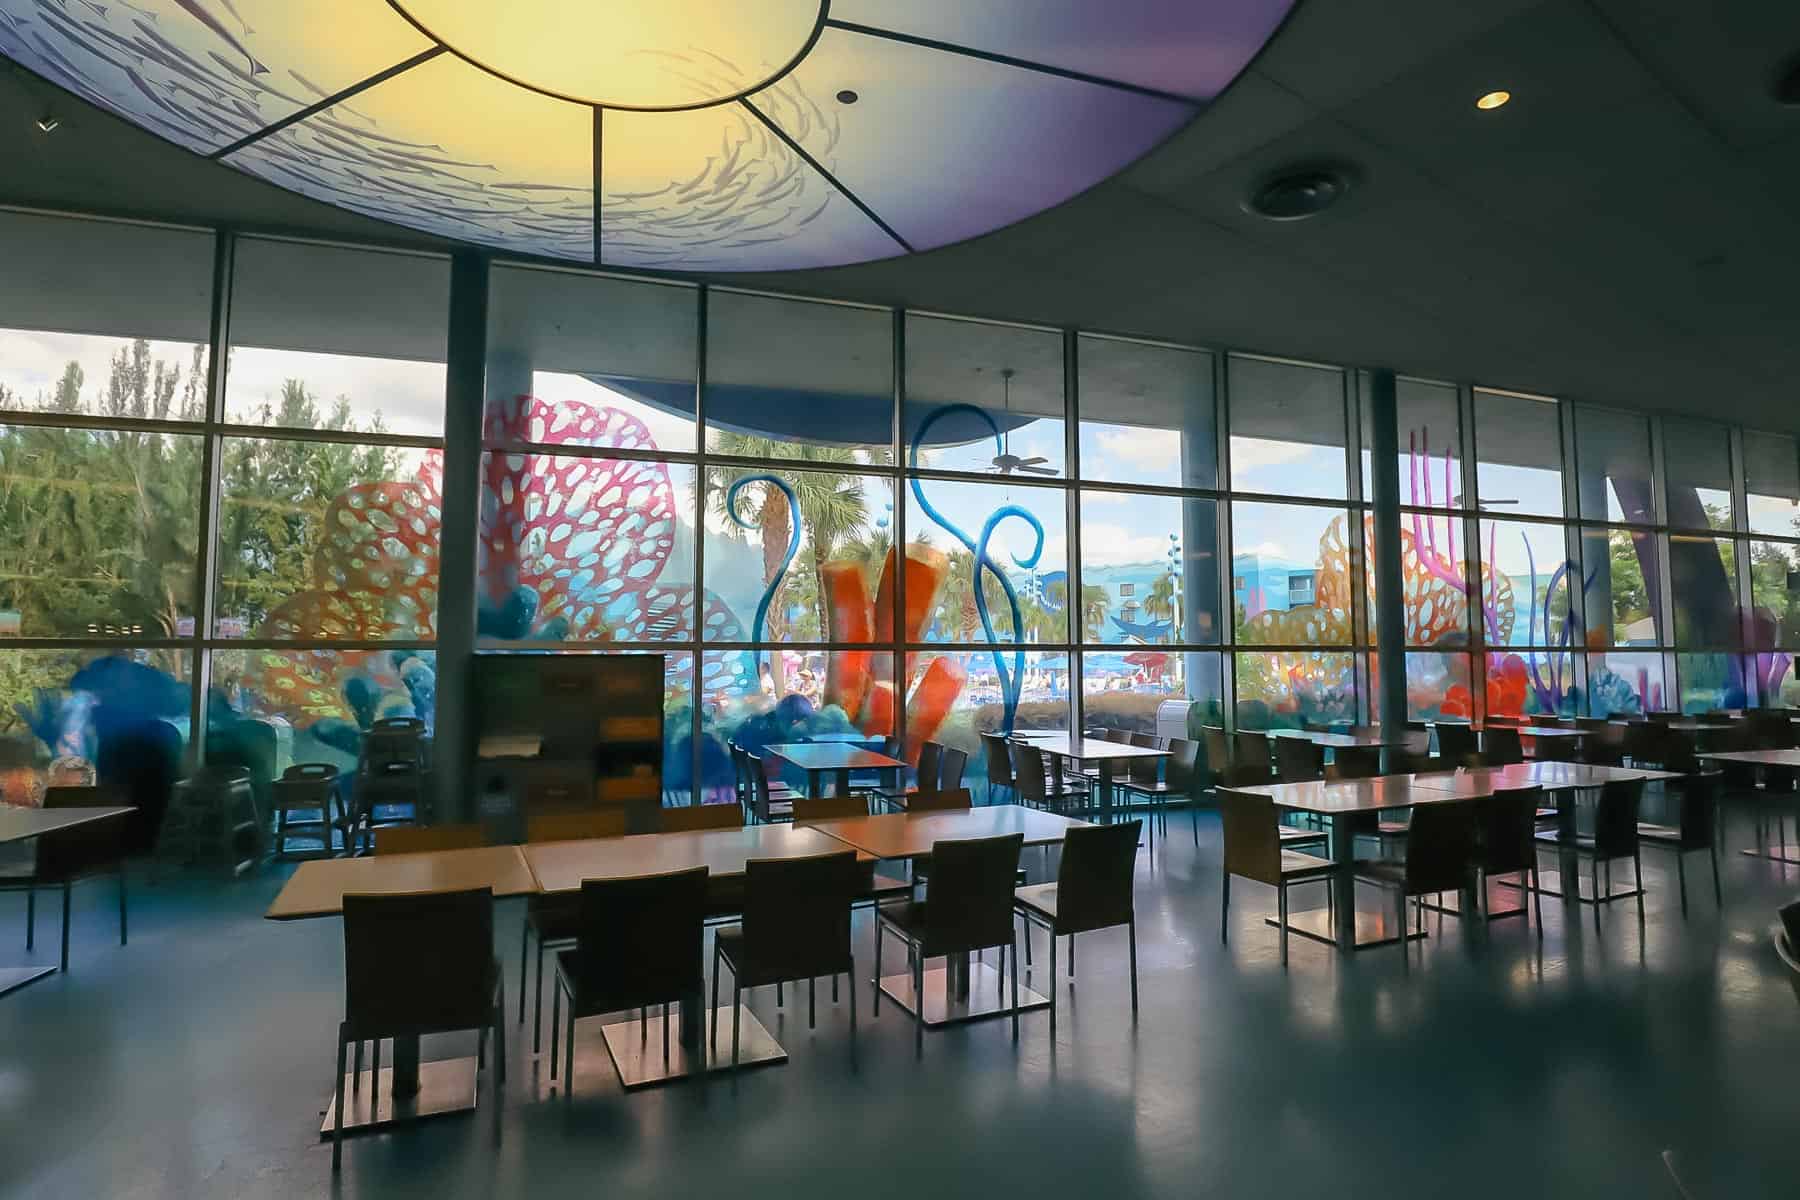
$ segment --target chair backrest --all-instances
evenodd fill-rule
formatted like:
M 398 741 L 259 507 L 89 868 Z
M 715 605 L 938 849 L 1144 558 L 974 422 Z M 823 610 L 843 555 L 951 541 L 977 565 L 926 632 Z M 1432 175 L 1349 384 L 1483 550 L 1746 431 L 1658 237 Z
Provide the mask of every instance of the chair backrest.
M 931 877 L 925 904 L 924 954 L 931 956 L 1013 944 L 1014 887 L 1024 837 L 1017 833 L 986 838 L 941 840 L 933 844 Z
M 377 828 L 374 832 L 374 853 L 378 856 L 393 854 L 424 853 L 480 847 L 486 844 L 486 832 L 481 824 L 470 823 L 426 826 L 396 826 Z
M 743 752 L 744 764 L 749 790 L 749 808 L 759 821 L 767 823 L 773 819 L 773 805 L 767 768 L 763 759 L 749 752 Z M 739 825 L 743 824 L 743 811 L 740 807 Z
M 1271 783 L 1272 779 L 1268 767 L 1252 763 L 1234 763 L 1221 773 L 1220 780 L 1223 787 L 1240 787 Z
M 1478 754 L 1476 733 L 1470 725 L 1460 723 L 1446 722 L 1435 725 L 1440 757 L 1446 768 L 1464 765 Z
M 1603 857 L 1624 857 L 1632 855 L 1637 849 L 1639 810 L 1644 783 L 1642 778 L 1624 780 L 1610 780 L 1602 785 L 1594 814 L 1593 841 L 1595 852 Z
M 1008 742 L 1007 746 L 1011 757 L 1014 785 L 1021 798 L 1041 800 L 1047 797 L 1044 755 L 1037 747 L 1021 742 Z
M 842 795 L 833 795 L 814 798 L 796 797 L 792 803 L 792 819 L 795 824 L 804 824 L 818 821 L 869 816 L 869 808 L 865 796 L 857 793 Z
M 1010 743 L 999 734 L 981 733 L 980 737 L 988 781 L 992 786 L 1009 787 L 1014 786 L 1014 777 L 1010 756 Z
M 526 826 L 526 841 L 532 843 L 583 840 L 624 836 L 628 828 L 627 812 L 622 808 L 570 812 L 546 813 L 528 816 Z
M 1240 729 L 1234 733 L 1232 760 L 1236 763 L 1250 763 L 1262 766 L 1267 772 L 1271 759 L 1271 755 L 1268 737 L 1265 733 Z
M 335 780 L 339 778 L 339 769 L 335 764 L 307 762 L 309 763 L 295 763 L 286 768 L 281 777 L 283 781 L 304 780 Z
M 919 791 L 907 796 L 907 813 L 966 810 L 972 807 L 971 792 L 966 788 L 940 790 L 935 792 Z
M 1381 748 L 1376 746 L 1355 746 L 1334 748 L 1332 766 L 1334 775 L 1340 779 L 1372 778 L 1380 774 L 1381 762 Z
M 367 774 L 399 774 L 414 773 L 423 770 L 423 724 L 388 724 L 392 721 L 416 722 L 416 718 L 390 718 L 376 723 L 364 735 L 361 752 L 361 768 Z
M 1698 737 L 1692 730 L 1667 729 L 1663 731 L 1662 755 L 1661 761 L 1665 769 L 1673 772 L 1694 773 L 1701 769 L 1701 763 L 1697 756 Z
M 1477 862 L 1488 875 L 1511 873 L 1529 869 L 1535 862 L 1535 814 L 1543 798 L 1542 788 L 1499 789 L 1492 795 L 1474 800 L 1478 830 Z
M 1232 762 L 1231 743 L 1222 727 L 1210 726 L 1202 726 L 1202 732 L 1206 753 L 1208 769 L 1217 775 L 1223 775 Z
M 36 874 L 47 880 L 72 878 L 86 872 L 101 870 L 121 864 L 125 856 L 128 819 L 120 817 L 91 823 L 46 834 L 35 839 Z M 100 807 L 114 803 L 107 790 L 97 786 L 56 785 L 45 788 L 42 806 L 45 810 Z
M 1476 848 L 1476 807 L 1470 802 L 1455 801 L 1416 805 L 1408 829 L 1405 863 L 1406 888 L 1411 895 L 1460 889 L 1467 879 Z
M 1589 730 L 1581 745 L 1581 758 L 1590 764 L 1618 766 L 1622 764 L 1627 742 L 1628 727 L 1601 721 Z
M 1184 793 L 1190 797 L 1196 796 L 1200 743 L 1184 738 L 1170 738 L 1168 746 L 1170 753 L 1164 768 L 1164 778 L 1170 789 Z
M 575 968 L 578 1006 L 592 1013 L 676 1001 L 700 990 L 704 982 L 703 925 L 707 910 L 709 873 L 705 866 L 666 873 L 582 882 Z
M 939 742 L 927 741 L 920 746 L 916 776 L 919 788 L 934 789 L 938 787 L 943 748 Z
M 1322 779 L 1324 775 L 1324 755 L 1321 747 L 1309 739 L 1297 737 L 1281 737 L 1274 739 L 1277 778 L 1285 782 L 1297 782 Z
M 1525 761 L 1518 728 L 1510 726 L 1489 726 L 1483 731 L 1484 748 L 1482 757 L 1485 764 L 1498 766 L 1519 763 Z
M 358 1040 L 409 1033 L 474 1028 L 491 1021 L 496 980 L 493 941 L 493 896 L 490 888 L 459 891 L 389 895 L 344 895 L 342 904 L 345 959 L 346 1015 Z
M 1129 922 L 1133 916 L 1133 889 L 1135 862 L 1142 822 L 1141 818 L 1115 824 L 1073 827 L 1065 832 L 1057 878 L 1057 912 L 1054 932 L 1062 934 L 1109 927 Z
M 1679 822 L 1681 848 L 1686 849 L 1704 849 L 1713 847 L 1717 828 L 1717 811 L 1722 778 L 1721 771 L 1708 771 L 1685 776 L 1679 783 L 1681 790 Z
M 1159 781 L 1163 760 L 1159 758 L 1142 757 L 1128 760 L 1129 776 L 1134 783 L 1153 785 Z M 1156 736 L 1147 733 L 1136 732 L 1129 734 L 1125 743 L 1137 748 L 1152 749 L 1160 749 L 1159 740 Z
M 669 833 L 742 828 L 744 824 L 744 812 L 738 805 L 728 804 L 694 804 L 685 806 L 659 808 L 658 813 L 660 831 Z
M 959 789 L 964 786 L 966 770 L 969 755 L 967 751 L 946 746 L 942 752 L 936 785 L 941 789 Z
M 1485 723 L 1489 726 L 1520 726 L 1530 723 L 1532 719 L 1517 715 L 1497 715 L 1489 715 Z
M 1129 731 L 1116 728 L 1106 728 L 1101 731 L 1103 739 L 1109 742 L 1117 744 L 1130 744 L 1132 739 Z
M 1228 788 L 1219 788 L 1217 795 L 1222 819 L 1223 841 L 1223 868 L 1226 873 L 1273 885 L 1280 883 L 1281 850 L 1277 816 L 1273 801 L 1267 797 Z
M 859 892 L 859 873 L 854 850 L 791 859 L 749 860 L 746 865 L 742 919 L 745 955 L 758 975 L 792 978 L 834 974 L 849 968 L 851 956 L 851 907 Z

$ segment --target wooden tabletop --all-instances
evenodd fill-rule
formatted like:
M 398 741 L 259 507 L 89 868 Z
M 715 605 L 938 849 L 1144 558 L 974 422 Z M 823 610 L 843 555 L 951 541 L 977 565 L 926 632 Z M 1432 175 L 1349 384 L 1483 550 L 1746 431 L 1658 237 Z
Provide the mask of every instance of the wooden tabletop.
M 1408 740 L 1404 735 L 1386 736 L 1375 734 L 1359 734 L 1298 730 L 1270 730 L 1270 736 L 1303 738 L 1326 748 L 1377 748 L 1391 746 L 1405 746 Z
M 1753 750 L 1710 752 L 1700 752 L 1695 756 L 1704 759 L 1718 760 L 1755 765 L 1800 767 L 1800 749 L 1764 749 Z
M 531 844 L 523 847 L 525 860 L 543 892 L 578 892 L 583 880 L 634 877 L 706 866 L 712 878 L 742 875 L 750 859 L 798 858 L 843 851 L 843 844 L 806 826 L 770 824 L 731 829 L 636 835 L 625 837 Z
M 1383 776 L 1352 780 L 1257 784 L 1230 789 L 1268 796 L 1281 808 L 1333 816 L 1413 807 L 1417 805 L 1465 800 L 1493 794 L 1491 786 L 1471 776 L 1446 773 L 1429 786 L 1423 781 L 1429 777 L 1405 775 Z
M 264 915 L 274 921 L 341 915 L 343 897 L 348 894 L 396 894 L 455 891 L 489 886 L 497 898 L 538 892 L 538 885 L 519 847 L 508 845 L 412 854 L 315 860 L 302 863 Z
M 129 814 L 134 811 L 131 807 L 115 806 L 81 807 L 48 809 L 6 806 L 0 805 L 0 844 L 28 839 L 65 829 Z
M 1492 787 L 1504 789 L 1538 787 L 1553 791 L 1580 788 L 1595 788 L 1614 780 L 1643 779 L 1647 781 L 1680 778 L 1676 773 L 1634 768 L 1542 760 L 1535 760 L 1503 766 L 1463 768 L 1454 774 L 1434 773 L 1415 777 L 1424 786 L 1434 786 L 1457 776 L 1479 778 Z
M 1061 842 L 1068 828 L 1083 826 L 1085 822 L 1017 805 L 996 805 L 961 810 L 889 814 L 816 822 L 809 827 L 877 858 L 898 859 L 929 854 L 937 841 L 977 838 L 1022 833 L 1025 846 L 1047 845 Z
M 1044 752 L 1083 761 L 1155 757 L 1168 757 L 1171 751 L 1148 747 L 1141 747 L 1099 739 L 1061 735 L 1032 739 L 1034 746 Z
M 902 761 L 857 745 L 843 742 L 775 743 L 766 747 L 766 753 L 776 756 L 805 771 L 828 770 L 891 769 L 905 767 Z

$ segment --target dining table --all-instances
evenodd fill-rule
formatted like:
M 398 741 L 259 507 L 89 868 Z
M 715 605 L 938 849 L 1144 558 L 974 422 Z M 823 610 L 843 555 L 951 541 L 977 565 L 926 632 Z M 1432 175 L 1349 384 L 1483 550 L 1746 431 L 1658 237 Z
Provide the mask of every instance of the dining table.
M 300 864 L 263 915 L 274 922 L 342 916 L 345 895 L 397 895 L 487 888 L 498 898 L 535 894 L 540 888 L 518 846 L 502 845 L 418 853 L 309 860 Z M 344 1131 L 359 1133 L 470 1110 L 476 1106 L 478 1063 L 474 1056 L 421 1062 L 419 1035 L 392 1038 L 392 1062 L 365 1089 L 355 1066 L 344 1084 Z M 336 1096 L 327 1101 L 319 1133 L 322 1141 L 333 1135 Z
M 99 822 L 123 818 L 136 810 L 128 806 L 92 806 L 52 808 L 0 805 L 0 845 L 27 841 L 42 836 Z M 37 966 L 0 966 L 0 997 L 57 972 L 58 967 L 54 964 Z
M 1409 744 L 1406 733 L 1385 735 L 1380 733 L 1349 733 L 1333 731 L 1325 731 L 1283 729 L 1269 731 L 1270 736 L 1298 738 L 1310 741 L 1324 748 L 1338 749 L 1403 747 Z
M 806 794 L 809 799 L 823 796 L 822 779 L 829 773 L 834 779 L 834 795 L 850 795 L 852 771 L 871 770 L 880 772 L 884 788 L 898 790 L 906 764 L 902 761 L 852 742 L 840 741 L 809 741 L 805 742 L 772 744 L 765 747 L 765 753 L 780 758 L 803 772 L 806 779 Z
M 1030 743 L 1043 753 L 1081 763 L 1092 764 L 1098 768 L 1096 783 L 1099 819 L 1103 823 L 1110 823 L 1114 815 L 1116 787 L 1115 773 L 1119 764 L 1148 759 L 1166 759 L 1172 754 L 1169 750 L 1152 747 L 1143 747 L 1101 739 L 1063 733 L 1059 735 L 1033 738 Z
M 1008 804 L 915 813 L 905 812 L 819 821 L 808 827 L 878 859 L 913 860 L 929 856 L 937 842 L 1018 834 L 1026 848 L 1059 845 L 1070 828 L 1083 827 L 1087 822 L 1023 806 Z M 924 971 L 922 1016 L 927 1028 L 1010 1014 L 1012 999 L 1002 991 L 999 972 L 965 953 L 946 956 L 945 967 Z M 875 967 L 880 990 L 909 1013 L 919 1014 L 922 1007 L 909 972 L 881 976 L 879 961 Z M 1022 1012 L 1049 1006 L 1049 998 L 1021 983 L 1017 990 L 1019 1008 Z
M 1757 845 L 1740 850 L 1744 856 L 1760 858 L 1789 865 L 1800 865 L 1800 842 L 1795 843 L 1792 854 L 1785 838 L 1785 813 L 1780 809 L 1793 809 L 1797 803 L 1793 791 L 1765 788 L 1745 794 L 1762 799 L 1762 803 L 1780 806 L 1776 814 L 1778 828 L 1777 843 L 1772 848 L 1768 843 L 1766 826 L 1760 816 L 1756 822 Z M 1762 769 L 1774 768 L 1800 772 L 1800 749 L 1786 748 L 1725 751 L 1704 751 L 1697 753 L 1696 758 L 1713 762 L 1730 763 Z

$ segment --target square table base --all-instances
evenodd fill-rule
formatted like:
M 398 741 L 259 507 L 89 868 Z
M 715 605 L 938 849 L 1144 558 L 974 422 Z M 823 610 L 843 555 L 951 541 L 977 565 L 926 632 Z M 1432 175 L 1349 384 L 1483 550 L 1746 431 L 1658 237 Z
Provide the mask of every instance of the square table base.
M 970 1021 L 1010 1015 L 1012 991 L 1010 977 L 1003 992 L 1000 983 L 1000 972 L 984 963 L 977 962 L 970 965 L 968 998 L 956 999 L 951 996 L 948 968 L 927 969 L 924 974 L 924 1024 L 930 1028 Z M 882 977 L 879 982 L 883 994 L 910 1014 L 918 1015 L 911 973 L 902 973 Z M 1019 1010 L 1024 1012 L 1049 1007 L 1049 999 L 1021 982 L 1018 988 Z
M 4 995 L 54 973 L 59 969 L 54 966 L 37 966 L 33 967 L 8 967 L 0 968 L 0 995 Z
M 1589 904 L 1596 903 L 1595 896 L 1582 892 L 1583 881 L 1589 873 L 1578 869 L 1574 874 L 1576 885 L 1574 897 L 1566 896 L 1563 883 L 1564 872 L 1559 869 L 1542 869 L 1538 872 L 1540 893 L 1546 898 L 1559 899 L 1572 898 L 1581 903 Z M 1608 903 L 1636 898 L 1642 892 L 1641 888 L 1624 887 L 1619 890 L 1605 893 L 1599 897 L 1597 903 Z M 1518 892 L 1527 890 L 1527 885 L 1515 879 L 1499 880 L 1499 886 Z M 1606 867 L 1602 866 L 1600 874 L 1600 884 L 1603 889 L 1607 887 Z
M 716 1054 L 711 1045 L 712 1010 L 702 1011 L 702 1045 L 697 1048 L 683 1046 L 679 1039 L 679 1019 L 672 1011 L 669 1017 L 668 1059 L 663 1056 L 663 1019 L 655 1007 L 644 1020 L 631 1016 L 596 1028 L 592 1021 L 577 1022 L 573 1074 L 578 1090 L 611 1067 L 623 1089 L 628 1091 L 665 1084 L 715 1071 L 729 1072 L 732 1067 L 731 1036 L 732 1011 L 728 1005 L 718 1008 L 718 1045 Z M 749 1067 L 784 1063 L 789 1055 L 747 1004 L 742 1009 L 740 1066 Z M 558 1093 L 565 1083 L 560 1077 L 564 1063 L 557 1062 L 558 1080 L 550 1081 L 548 1048 L 536 1067 L 539 1095 L 545 1098 Z
M 1396 915 L 1391 912 L 1371 912 L 1358 910 L 1354 916 L 1355 932 L 1354 949 L 1359 950 L 1398 943 L 1400 938 L 1395 929 Z M 1327 908 L 1289 914 L 1288 928 L 1291 933 L 1334 946 L 1338 945 L 1335 917 Z M 1406 934 L 1409 939 L 1416 940 L 1427 935 L 1409 927 Z M 1269 926 L 1280 928 L 1280 919 L 1272 917 L 1266 919 Z
M 1740 850 L 1740 855 L 1790 865 L 1800 865 L 1800 857 L 1782 853 L 1775 850 L 1750 848 Z M 6 989 L 0 984 L 0 993 Z M 1800 846 L 1795 849 L 1800 850 Z
M 1497 920 L 1526 914 L 1529 910 L 1528 903 L 1520 901 L 1519 894 L 1522 886 L 1510 878 L 1492 878 L 1486 880 L 1485 913 L 1488 920 Z M 1459 917 L 1462 913 L 1460 894 L 1447 893 L 1443 903 L 1427 900 L 1424 906 L 1429 911 Z
M 415 1095 L 398 1101 L 392 1094 L 392 1067 L 384 1067 L 375 1078 L 365 1071 L 358 1082 L 347 1072 L 344 1084 L 345 1114 L 343 1126 L 345 1134 L 370 1132 L 419 1120 L 471 1111 L 476 1107 L 479 1078 L 476 1059 L 471 1057 L 419 1063 L 419 1090 Z M 335 1115 L 335 1096 L 327 1105 L 319 1136 L 324 1140 L 332 1138 Z

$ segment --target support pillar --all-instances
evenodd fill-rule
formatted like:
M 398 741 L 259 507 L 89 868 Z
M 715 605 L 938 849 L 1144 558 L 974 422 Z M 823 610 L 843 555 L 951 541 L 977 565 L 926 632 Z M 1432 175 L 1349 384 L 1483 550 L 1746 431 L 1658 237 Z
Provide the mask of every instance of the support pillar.
M 1403 728 L 1408 716 L 1406 685 L 1403 557 L 1401 531 L 1396 378 L 1390 369 L 1371 371 L 1369 397 L 1372 503 L 1375 529 L 1373 571 L 1375 587 L 1374 618 L 1379 679 L 1378 714 L 1384 730 Z

